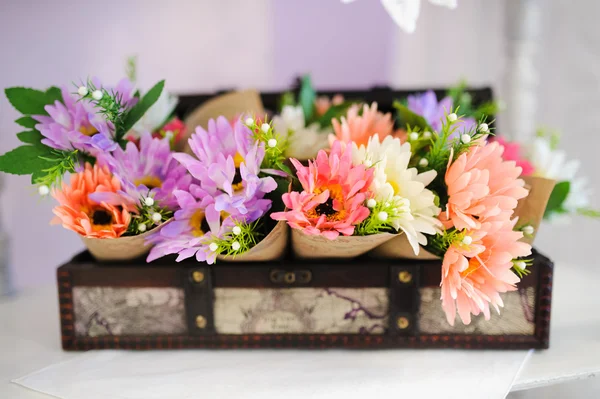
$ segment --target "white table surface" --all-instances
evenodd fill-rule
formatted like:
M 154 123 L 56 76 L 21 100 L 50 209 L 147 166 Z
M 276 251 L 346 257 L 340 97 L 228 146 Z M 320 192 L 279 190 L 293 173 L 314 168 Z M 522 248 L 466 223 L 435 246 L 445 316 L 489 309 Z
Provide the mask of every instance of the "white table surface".
M 513 391 L 522 390 L 591 377 L 600 372 L 600 314 L 598 310 L 600 285 L 600 268 L 584 267 L 562 264 L 555 269 L 551 336 L 551 346 L 549 350 L 535 352 L 522 370 L 513 387 Z M 47 286 L 14 297 L 0 300 L 0 376 L 0 398 L 21 399 L 51 398 L 9 382 L 12 380 L 47 366 L 81 355 L 75 352 L 63 352 L 60 346 L 58 303 L 55 286 Z

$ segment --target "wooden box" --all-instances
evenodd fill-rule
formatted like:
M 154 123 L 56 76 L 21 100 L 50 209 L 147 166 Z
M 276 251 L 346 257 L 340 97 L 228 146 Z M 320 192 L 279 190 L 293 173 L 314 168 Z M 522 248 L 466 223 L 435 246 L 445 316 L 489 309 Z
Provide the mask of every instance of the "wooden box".
M 458 317 L 454 328 L 447 323 L 440 301 L 440 261 L 385 261 L 363 258 L 343 262 L 286 260 L 269 263 L 220 263 L 212 266 L 194 262 L 176 263 L 168 257 L 146 265 L 144 260 L 130 264 L 99 264 L 85 251 L 57 270 L 63 348 L 67 350 L 114 349 L 234 348 L 497 348 L 515 349 L 548 348 L 553 264 L 540 253 L 535 253 L 531 273 L 522 280 L 517 290 L 502 295 L 505 305 L 500 314 L 493 313 L 490 321 L 475 316 L 470 325 L 464 326 Z

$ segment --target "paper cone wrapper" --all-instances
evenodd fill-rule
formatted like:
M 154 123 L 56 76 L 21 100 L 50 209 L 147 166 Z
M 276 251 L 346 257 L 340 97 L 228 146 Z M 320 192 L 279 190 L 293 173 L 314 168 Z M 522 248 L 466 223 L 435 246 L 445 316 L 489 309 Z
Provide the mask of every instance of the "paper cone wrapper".
M 391 239 L 373 250 L 370 255 L 376 258 L 396 259 L 432 260 L 438 259 L 440 258 L 428 252 L 423 248 L 421 247 L 418 255 L 415 255 L 413 250 L 405 234 L 397 234 Z
M 394 235 L 386 233 L 366 236 L 340 236 L 334 240 L 330 240 L 320 235 L 308 235 L 297 229 L 292 229 L 292 249 L 295 256 L 299 258 L 353 258 L 364 254 L 394 237 Z
M 556 181 L 540 177 L 527 176 L 522 178 L 525 182 L 525 186 L 529 191 L 528 196 L 520 200 L 514 213 L 514 216 L 519 218 L 517 223 L 517 227 L 530 225 L 535 229 L 533 235 L 529 237 L 523 237 L 521 241 L 532 244 L 545 212 L 547 203 L 554 188 Z
M 154 229 L 139 235 L 114 238 L 95 238 L 81 237 L 83 242 L 93 257 L 99 261 L 124 261 L 136 259 L 148 253 L 152 249 L 150 245 L 146 246 L 145 241 L 148 236 L 157 230 Z
M 188 137 L 192 135 L 198 125 L 206 129 L 209 120 L 219 116 L 223 116 L 230 120 L 244 113 L 260 116 L 264 116 L 265 112 L 259 93 L 255 90 L 247 90 L 243 91 L 237 91 L 228 93 L 212 98 L 201 105 L 188 116 L 184 122 L 186 126 Z M 187 153 L 191 153 L 187 140 L 182 140 L 183 150 Z
M 279 221 L 267 236 L 262 239 L 259 243 L 248 251 L 242 254 L 234 256 L 218 255 L 216 259 L 229 262 L 253 262 L 277 260 L 284 256 L 287 248 L 289 233 L 289 227 L 285 221 Z

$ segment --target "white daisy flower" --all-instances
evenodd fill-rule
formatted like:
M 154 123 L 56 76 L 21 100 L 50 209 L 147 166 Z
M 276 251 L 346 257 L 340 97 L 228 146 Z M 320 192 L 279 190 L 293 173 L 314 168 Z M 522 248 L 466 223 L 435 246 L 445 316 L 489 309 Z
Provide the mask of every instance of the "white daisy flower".
M 570 181 L 570 187 L 569 192 L 563 204 L 563 208 L 570 214 L 576 214 L 580 209 L 585 209 L 590 207 L 591 190 L 588 186 L 588 182 L 586 178 L 575 176 L 580 166 L 579 160 L 573 159 L 568 161 L 565 150 L 553 149 L 550 140 L 544 137 L 537 137 L 532 143 L 530 147 L 530 161 L 534 167 L 535 172 L 535 176 L 556 180 L 557 182 Z M 567 215 L 553 215 L 552 219 L 556 221 Z
M 436 176 L 436 171 L 432 170 L 419 174 L 416 168 L 409 168 L 408 166 L 411 156 L 411 148 L 409 143 L 401 144 L 399 139 L 388 136 L 381 143 L 377 134 L 370 138 L 367 146 L 352 144 L 353 164 L 359 164 L 372 163 L 374 170 L 374 179 L 370 189 L 374 192 L 376 201 L 393 204 L 398 212 L 388 219 L 391 226 L 404 232 L 415 253 L 419 254 L 419 245 L 427 245 L 426 233 L 433 235 L 439 232 L 441 224 L 437 217 L 441 211 L 435 204 L 435 194 L 425 187 L 431 183 Z
M 303 111 L 301 106 L 284 106 L 280 115 L 273 116 L 272 125 L 275 133 L 280 136 L 282 140 L 288 139 L 288 147 L 285 153 L 285 156 L 302 160 L 310 159 L 315 157 L 320 149 L 329 148 L 328 135 L 333 133 L 332 129 L 321 130 L 319 125 L 315 123 L 305 127 L 305 120 Z

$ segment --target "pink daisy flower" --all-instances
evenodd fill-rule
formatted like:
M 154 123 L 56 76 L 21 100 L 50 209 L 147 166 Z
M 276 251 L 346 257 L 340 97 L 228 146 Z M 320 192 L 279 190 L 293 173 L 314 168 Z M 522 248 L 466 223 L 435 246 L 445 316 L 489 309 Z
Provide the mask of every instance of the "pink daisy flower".
M 509 161 L 515 161 L 516 165 L 522 168 L 521 176 L 528 176 L 533 174 L 535 170 L 534 166 L 521 154 L 521 147 L 519 143 L 515 142 L 510 142 L 499 136 L 495 136 L 492 140 L 499 143 L 500 145 L 504 147 L 504 151 L 502 155 L 503 159 Z
M 377 110 L 377 103 L 375 101 L 370 107 L 364 104 L 362 115 L 358 115 L 360 109 L 358 105 L 354 105 L 350 107 L 346 116 L 341 118 L 341 122 L 335 119 L 331 120 L 335 134 L 329 136 L 330 145 L 336 140 L 340 140 L 345 143 L 355 142 L 358 146 L 363 145 L 367 146 L 369 138 L 377 133 L 382 140 L 387 136 L 391 135 L 393 131 L 393 121 L 390 113 L 384 114 Z
M 486 320 L 490 320 L 490 305 L 498 311 L 504 305 L 499 293 L 516 290 L 516 285 L 519 281 L 519 277 L 511 270 L 513 266 L 513 260 L 531 254 L 531 245 L 519 241 L 523 236 L 523 232 L 513 231 L 517 218 L 484 222 L 479 230 L 466 233 L 469 238 L 452 244 L 443 258 L 442 270 L 441 293 L 442 307 L 445 311 L 448 322 L 453 326 L 457 311 L 465 326 L 471 322 L 471 314 L 476 315 L 483 313 Z
M 365 220 L 370 212 L 364 204 L 369 194 L 368 190 L 373 178 L 373 169 L 366 169 L 364 165 L 352 166 L 351 147 L 342 148 L 342 143 L 335 140 L 329 155 L 323 150 L 319 151 L 316 160 L 309 161 L 309 165 L 305 167 L 297 159 L 290 159 L 296 169 L 303 191 L 283 194 L 283 201 L 288 209 L 287 211 L 274 213 L 270 216 L 275 220 L 286 220 L 289 226 L 310 235 L 321 235 L 332 240 L 341 235 L 351 236 L 354 232 L 355 226 Z
M 518 200 L 527 196 L 528 192 L 524 187 L 524 181 L 518 178 L 521 173 L 521 168 L 517 166 L 514 161 L 504 161 L 502 157 L 503 147 L 497 143 L 491 143 L 484 146 L 475 146 L 469 152 L 461 154 L 458 159 L 449 165 L 445 176 L 445 180 L 448 190 L 448 199 L 446 210 L 439 216 L 446 228 L 454 227 L 458 230 L 480 228 L 482 220 L 487 218 L 503 216 L 509 219 L 517 205 Z

